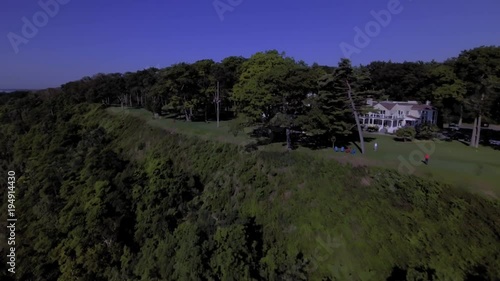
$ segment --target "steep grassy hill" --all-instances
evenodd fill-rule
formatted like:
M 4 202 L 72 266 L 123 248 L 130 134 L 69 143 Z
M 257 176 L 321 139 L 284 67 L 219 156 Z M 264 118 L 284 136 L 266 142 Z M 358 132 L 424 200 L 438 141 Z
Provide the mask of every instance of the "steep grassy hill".
M 46 102 L 32 104 L 21 120 L 12 117 L 10 108 L 3 106 L 0 110 L 2 155 L 0 173 L 5 176 L 8 170 L 15 170 L 17 175 L 17 202 L 23 225 L 18 231 L 18 251 L 17 280 L 319 280 L 492 280 L 500 278 L 500 252 L 497 246 L 500 240 L 500 207 L 498 201 L 491 201 L 446 185 L 385 170 L 340 165 L 337 161 L 296 154 L 260 151 L 248 152 L 238 145 L 173 133 L 147 125 L 139 117 L 111 115 L 95 104 L 66 105 L 55 112 Z M 6 196 L 2 193 L 2 209 L 6 209 Z M 6 280 L 6 269 L 2 268 L 0 278 Z M 1 266 L 7 265 L 4 254 Z M 3 212 L 1 222 L 7 221 Z

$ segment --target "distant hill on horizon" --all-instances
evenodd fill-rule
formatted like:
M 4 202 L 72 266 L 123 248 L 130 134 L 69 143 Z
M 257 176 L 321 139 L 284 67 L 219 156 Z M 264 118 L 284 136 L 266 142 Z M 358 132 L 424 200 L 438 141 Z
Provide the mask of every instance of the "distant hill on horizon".
M 0 89 L 0 93 L 10 93 L 18 91 L 37 91 L 40 89 Z

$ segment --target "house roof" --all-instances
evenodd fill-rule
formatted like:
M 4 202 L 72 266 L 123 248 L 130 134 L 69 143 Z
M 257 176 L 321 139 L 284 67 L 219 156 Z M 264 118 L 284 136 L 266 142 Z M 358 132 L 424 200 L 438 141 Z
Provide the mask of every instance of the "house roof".
M 418 104 L 406 102 L 399 102 L 396 104 L 403 106 L 411 106 L 420 105 Z
M 431 110 L 435 108 L 432 105 L 420 104 L 416 102 L 411 101 L 407 102 L 382 101 L 374 104 L 375 105 L 380 105 L 384 107 L 384 108 L 388 110 L 392 110 L 396 105 L 405 106 L 410 106 L 412 111 L 413 110 Z
M 412 110 L 432 110 L 433 108 L 432 106 L 423 104 L 418 104 L 420 105 L 414 105 L 412 106 Z
M 380 102 L 379 104 L 385 108 L 389 110 L 392 110 L 395 106 L 396 104 L 395 103 L 385 102 Z

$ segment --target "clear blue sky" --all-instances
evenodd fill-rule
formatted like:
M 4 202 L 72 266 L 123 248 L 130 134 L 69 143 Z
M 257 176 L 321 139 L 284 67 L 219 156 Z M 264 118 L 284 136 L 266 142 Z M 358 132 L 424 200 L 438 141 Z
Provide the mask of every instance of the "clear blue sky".
M 27 17 L 33 24 L 33 15 L 42 10 L 38 1 L 18 0 L 2 0 L 0 6 L 0 88 L 41 88 L 58 86 L 66 82 L 99 73 L 134 71 L 151 66 L 164 67 L 180 61 L 193 62 L 200 59 L 210 58 L 218 61 L 227 56 L 236 55 L 250 56 L 256 52 L 271 49 L 277 49 L 305 62 L 335 65 L 343 55 L 339 46 L 343 42 L 354 45 L 355 26 L 363 27 L 373 19 L 369 11 L 386 9 L 390 0 L 244 0 L 231 11 L 224 13 L 224 21 L 220 19 L 213 5 L 213 0 L 63 0 L 70 2 L 59 6 L 59 11 L 25 44 L 19 44 L 17 55 L 8 37 L 10 31 L 22 37 L 23 17 Z M 458 55 L 460 51 L 482 45 L 500 45 L 500 0 L 401 0 L 402 13 L 392 16 L 390 23 L 380 31 L 360 53 L 350 56 L 354 64 L 364 64 L 374 60 L 441 60 Z M 219 0 L 225 4 L 232 0 Z

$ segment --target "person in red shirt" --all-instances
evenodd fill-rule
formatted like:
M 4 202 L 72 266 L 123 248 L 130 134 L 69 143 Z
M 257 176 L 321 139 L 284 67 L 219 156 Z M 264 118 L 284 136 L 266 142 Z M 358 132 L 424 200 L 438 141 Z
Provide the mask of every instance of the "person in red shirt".
M 425 154 L 425 164 L 428 165 L 429 157 L 429 155 L 427 154 Z

